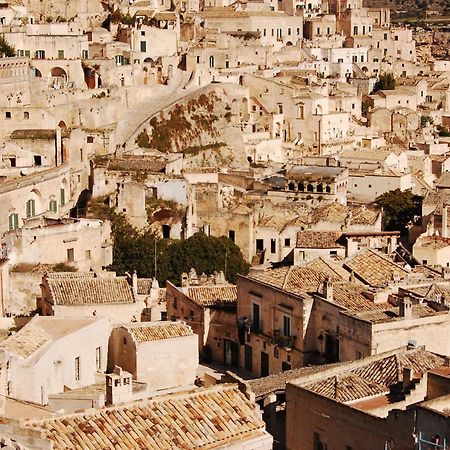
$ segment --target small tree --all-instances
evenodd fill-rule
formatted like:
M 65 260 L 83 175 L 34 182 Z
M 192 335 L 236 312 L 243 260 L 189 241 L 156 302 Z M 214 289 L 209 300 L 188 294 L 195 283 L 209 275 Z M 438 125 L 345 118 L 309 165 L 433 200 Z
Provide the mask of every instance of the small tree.
M 402 191 L 399 189 L 395 189 L 387 192 L 376 198 L 375 203 L 383 208 L 383 229 L 387 231 L 399 231 L 403 233 L 407 232 L 407 225 L 411 222 L 413 223 L 420 219 L 422 214 L 422 205 L 423 197 L 413 194 L 410 190 L 406 191 Z
M 4 54 L 7 57 L 11 57 L 15 56 L 15 48 L 10 45 L 9 45 L 3 36 L 0 36 L 0 54 Z
M 386 74 L 382 74 L 377 81 L 374 86 L 373 92 L 377 92 L 381 90 L 394 90 L 396 86 L 396 81 L 394 76 L 391 72 Z

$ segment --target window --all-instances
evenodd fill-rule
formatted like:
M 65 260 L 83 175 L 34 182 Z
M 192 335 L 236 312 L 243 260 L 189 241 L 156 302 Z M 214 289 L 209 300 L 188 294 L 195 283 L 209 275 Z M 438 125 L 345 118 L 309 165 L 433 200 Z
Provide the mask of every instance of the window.
M 278 114 L 283 114 L 283 105 L 282 103 L 279 103 L 277 104 Z
M 356 360 L 363 359 L 363 353 L 360 351 L 356 351 L 356 358 L 355 358 Z
M 92 136 L 87 136 L 87 143 L 91 143 L 90 144 L 94 142 L 94 137 Z
M 86 260 L 91 260 L 91 250 L 86 250 L 85 252 Z
M 259 251 L 264 251 L 264 240 L 262 239 L 256 239 L 256 250 Z
M 145 52 L 147 51 L 146 46 L 146 41 L 141 41 L 140 44 L 140 50 L 141 52 Z
M 64 50 L 58 50 L 58 59 L 64 59 L 65 55 L 65 54 Z
M 283 315 L 283 336 L 291 336 L 291 317 Z
M 51 200 L 49 203 L 49 210 L 54 213 L 58 212 L 57 211 L 57 201 L 55 200 Z
M 35 200 L 33 199 L 31 199 L 26 202 L 26 216 L 27 218 L 34 217 L 35 215 Z
M 11 119 L 11 112 L 7 111 L 5 113 L 5 118 L 7 119 Z
M 68 250 L 67 248 L 67 261 L 70 262 L 74 262 L 74 250 L 73 248 L 69 248 Z
M 314 444 L 313 449 L 316 450 L 327 450 L 327 446 L 320 434 L 316 432 L 314 432 Z
M 215 57 L 211 55 L 209 58 L 209 66 L 210 68 L 214 68 L 215 63 L 214 58 Z
M 291 243 L 291 242 L 290 238 L 285 238 L 284 241 L 284 246 L 286 247 L 290 247 Z
M 66 202 L 65 199 L 65 190 L 66 189 L 62 188 L 60 190 L 60 206 L 64 206 Z
M 43 50 L 37 50 L 35 53 L 36 59 L 45 59 L 45 51 Z
M 18 228 L 19 226 L 19 218 L 17 213 L 13 213 L 9 215 L 9 230 L 14 230 Z
M 100 372 L 101 370 L 101 347 L 97 347 L 96 350 L 96 368 L 97 372 Z
M 9 157 L 10 167 L 16 167 L 16 159 L 15 157 L 11 157 L 10 159 Z
M 271 252 L 272 254 L 276 253 L 276 241 L 275 239 L 271 239 L 271 245 L 270 243 Z
M 88 59 L 88 50 L 82 50 L 82 59 Z
M 235 241 L 235 231 L 233 230 L 229 230 L 228 236 L 230 240 L 234 243 Z
M 75 360 L 75 381 L 80 381 L 80 357 L 76 357 Z
M 200 56 L 197 56 L 196 58 L 196 62 L 199 63 L 200 63 Z
M 26 120 L 28 120 L 30 117 L 29 112 L 25 111 L 23 114 L 23 118 Z
M 42 156 L 40 155 L 34 155 L 33 157 L 34 165 L 37 166 L 41 166 L 42 164 Z
M 146 34 L 147 33 L 143 30 L 141 30 L 141 36 L 145 36 Z
M 259 304 L 255 303 L 253 303 L 252 308 L 252 318 L 253 330 L 256 331 L 260 331 L 260 325 L 261 327 L 260 320 L 260 308 Z

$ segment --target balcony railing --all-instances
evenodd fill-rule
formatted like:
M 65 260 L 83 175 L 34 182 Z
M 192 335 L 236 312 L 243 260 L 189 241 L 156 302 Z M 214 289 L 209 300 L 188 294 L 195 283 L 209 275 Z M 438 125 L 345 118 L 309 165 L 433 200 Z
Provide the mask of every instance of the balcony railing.
M 284 348 L 286 349 L 290 349 L 294 347 L 296 336 L 292 336 L 274 335 L 272 338 L 272 343 L 278 347 Z

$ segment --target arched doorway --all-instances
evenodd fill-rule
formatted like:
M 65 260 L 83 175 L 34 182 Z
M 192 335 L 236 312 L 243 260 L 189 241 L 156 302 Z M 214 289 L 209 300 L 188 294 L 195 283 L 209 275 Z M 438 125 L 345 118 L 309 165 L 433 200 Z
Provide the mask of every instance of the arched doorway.
M 54 89 L 58 89 L 65 88 L 68 80 L 67 74 L 65 70 L 60 67 L 55 67 L 51 69 L 50 74 L 49 86 L 53 87 Z

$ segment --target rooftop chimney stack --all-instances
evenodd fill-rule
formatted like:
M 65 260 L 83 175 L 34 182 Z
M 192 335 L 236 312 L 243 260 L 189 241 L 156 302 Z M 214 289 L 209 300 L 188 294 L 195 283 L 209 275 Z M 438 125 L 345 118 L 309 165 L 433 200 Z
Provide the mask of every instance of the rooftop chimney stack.
M 445 204 L 443 207 L 442 214 L 442 229 L 441 236 L 445 238 L 449 237 L 448 236 L 448 205 Z
M 405 297 L 400 301 L 399 308 L 399 316 L 404 318 L 405 319 L 412 319 L 412 303 L 410 298 L 409 297 Z
M 326 299 L 328 301 L 332 302 L 333 300 L 333 283 L 330 278 L 327 277 L 324 282 L 323 285 L 323 295 Z

